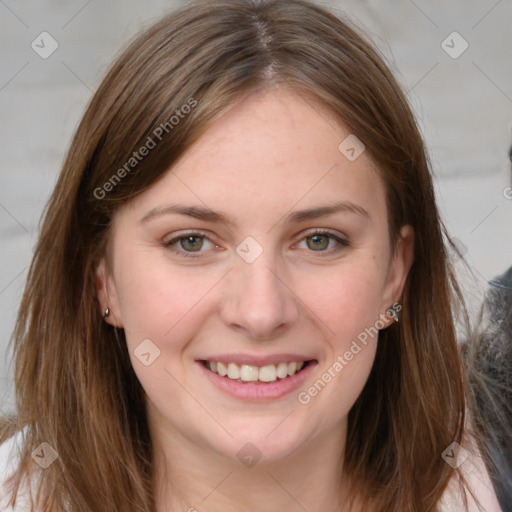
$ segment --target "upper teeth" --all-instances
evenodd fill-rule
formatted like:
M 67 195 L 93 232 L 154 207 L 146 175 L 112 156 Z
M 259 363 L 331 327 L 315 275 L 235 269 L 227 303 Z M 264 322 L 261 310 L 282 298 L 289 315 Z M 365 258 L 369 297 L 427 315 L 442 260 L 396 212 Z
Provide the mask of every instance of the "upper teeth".
M 241 379 L 243 381 L 248 382 L 252 381 L 273 382 L 278 378 L 282 379 L 293 375 L 302 369 L 304 365 L 304 361 L 296 362 L 282 362 L 276 365 L 272 364 L 261 367 L 250 365 L 207 361 L 206 366 L 213 372 L 233 380 Z

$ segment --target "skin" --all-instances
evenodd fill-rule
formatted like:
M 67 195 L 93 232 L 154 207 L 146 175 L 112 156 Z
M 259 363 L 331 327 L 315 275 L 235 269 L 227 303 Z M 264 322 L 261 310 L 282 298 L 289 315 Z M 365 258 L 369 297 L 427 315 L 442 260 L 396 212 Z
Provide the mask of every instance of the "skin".
M 384 186 L 366 152 L 351 162 L 337 148 L 350 132 L 320 105 L 287 89 L 274 89 L 249 96 L 218 119 L 159 182 L 115 213 L 108 253 L 97 268 L 98 297 L 103 308 L 110 307 L 109 324 L 124 328 L 133 367 L 147 395 L 147 411 L 155 454 L 157 510 L 162 512 L 182 510 L 235 511 L 243 510 L 290 511 L 345 510 L 342 471 L 348 413 L 364 386 L 374 361 L 377 335 L 305 406 L 296 397 L 319 379 L 365 328 L 373 326 L 399 298 L 413 258 L 413 229 L 404 225 L 395 252 L 389 242 Z M 224 394 L 203 375 L 196 360 L 208 355 L 220 353 L 262 355 L 285 353 L 298 354 L 319 362 L 301 388 L 273 401 L 250 402 Z M 329 205 L 346 200 L 367 210 L 367 216 L 345 211 L 292 224 L 285 219 L 292 212 Z M 140 222 L 151 210 L 172 204 L 207 207 L 226 216 L 230 224 L 195 219 L 187 215 L 165 212 Z M 196 229 L 205 232 L 198 258 L 182 256 L 191 245 L 174 243 L 179 255 L 163 244 Z M 235 250 L 247 236 L 253 237 L 264 251 L 253 263 L 247 263 Z M 143 339 L 150 339 L 160 351 L 159 357 L 147 367 L 133 353 Z M 236 454 L 248 441 L 256 446 L 262 458 L 252 467 L 243 466 Z M 326 229 L 350 244 L 344 247 L 328 236 L 310 240 L 315 229 Z

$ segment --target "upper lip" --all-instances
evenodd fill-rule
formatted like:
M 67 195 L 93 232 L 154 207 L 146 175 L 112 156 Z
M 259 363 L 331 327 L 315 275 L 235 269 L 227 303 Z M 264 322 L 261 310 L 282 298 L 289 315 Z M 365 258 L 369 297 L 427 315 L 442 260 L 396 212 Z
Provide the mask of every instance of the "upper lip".
M 248 365 L 262 367 L 267 365 L 276 364 L 283 362 L 304 362 L 313 360 L 314 358 L 296 354 L 286 353 L 262 356 L 243 354 L 237 353 L 239 354 L 222 354 L 207 356 L 197 360 L 200 361 L 206 361 L 230 363 L 235 363 L 239 365 Z

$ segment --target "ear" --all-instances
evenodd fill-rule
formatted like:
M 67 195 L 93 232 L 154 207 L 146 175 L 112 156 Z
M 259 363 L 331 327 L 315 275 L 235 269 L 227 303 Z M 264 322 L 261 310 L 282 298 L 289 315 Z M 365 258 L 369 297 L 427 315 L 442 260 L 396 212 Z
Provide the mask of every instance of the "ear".
M 104 316 L 106 309 L 109 308 L 109 315 L 103 318 L 107 323 L 118 328 L 123 328 L 122 318 L 116 289 L 114 280 L 107 268 L 106 258 L 102 257 L 95 270 L 95 275 L 96 291 L 101 310 L 100 312 L 102 316 Z
M 380 313 L 385 315 L 387 310 L 396 303 L 400 303 L 406 280 L 414 259 L 414 229 L 409 225 L 403 225 L 400 231 L 400 234 L 393 252 L 383 291 Z M 386 315 L 390 323 L 395 321 Z

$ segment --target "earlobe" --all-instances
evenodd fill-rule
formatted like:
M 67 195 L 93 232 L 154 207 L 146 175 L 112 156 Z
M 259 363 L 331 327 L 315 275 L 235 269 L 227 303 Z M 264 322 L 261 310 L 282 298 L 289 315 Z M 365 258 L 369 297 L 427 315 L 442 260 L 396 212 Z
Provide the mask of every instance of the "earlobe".
M 116 289 L 112 277 L 108 271 L 105 257 L 102 257 L 95 270 L 95 278 L 97 298 L 100 305 L 100 313 L 106 322 L 114 327 L 123 328 L 121 316 L 118 304 Z

